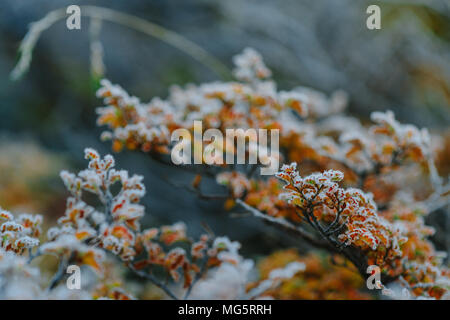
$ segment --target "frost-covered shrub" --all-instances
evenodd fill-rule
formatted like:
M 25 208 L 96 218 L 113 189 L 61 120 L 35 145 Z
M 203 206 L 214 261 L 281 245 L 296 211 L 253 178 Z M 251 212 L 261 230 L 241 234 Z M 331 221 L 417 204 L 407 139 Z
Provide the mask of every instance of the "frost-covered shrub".
M 55 225 L 42 237 L 41 215 L 15 214 L 0 210 L 0 298 L 79 299 L 131 299 L 145 295 L 132 284 L 131 273 L 163 291 L 159 297 L 208 299 L 327 298 L 368 298 L 359 290 L 368 276 L 368 267 L 375 265 L 381 269 L 381 283 L 377 283 L 386 296 L 428 299 L 448 298 L 450 272 L 444 262 L 444 255 L 436 250 L 429 238 L 435 230 L 425 224 L 425 216 L 449 204 L 449 187 L 439 175 L 434 163 L 435 149 L 428 131 L 398 122 L 391 111 L 373 113 L 371 127 L 345 114 L 347 96 L 338 90 L 329 97 L 310 88 L 298 88 L 288 91 L 279 91 L 260 55 L 252 48 L 235 57 L 235 81 L 171 87 L 168 99 L 154 98 L 146 104 L 104 79 L 98 93 L 106 105 L 98 109 L 98 124 L 108 126 L 101 139 L 112 140 L 113 150 L 139 150 L 160 161 L 171 165 L 168 155 L 172 149 L 171 134 L 180 127 L 192 131 L 194 120 L 202 120 L 203 130 L 215 128 L 225 134 L 227 129 L 280 129 L 280 151 L 275 156 L 285 163 L 274 177 L 257 176 L 257 169 L 262 163 L 252 165 L 204 164 L 202 173 L 212 176 L 225 190 L 222 196 L 227 210 L 239 205 L 256 217 L 297 238 L 299 242 L 325 251 L 339 270 L 317 260 L 319 256 L 313 253 L 272 266 L 270 257 L 264 260 L 269 270 L 260 269 L 259 278 L 255 279 L 253 261 L 239 255 L 241 244 L 224 237 L 216 237 L 210 230 L 192 240 L 183 221 L 166 226 L 143 226 L 142 219 L 147 210 L 139 201 L 147 194 L 142 177 L 116 168 L 114 157 L 110 155 L 102 157 L 93 148 L 84 150 L 89 166 L 76 174 L 63 170 L 60 175 L 69 193 L 65 210 Z M 70 264 L 84 268 L 82 290 L 73 293 L 64 283 L 65 271 Z M 56 257 L 58 268 L 49 280 L 45 275 L 50 271 L 34 262 L 49 256 Z M 191 189 L 204 198 L 211 196 L 202 192 L 202 174 L 194 178 Z M 235 144 L 222 148 L 224 154 L 236 152 Z M 293 289 L 300 280 L 317 284 Z M 245 151 L 248 157 L 255 149 L 254 140 Z M 330 281 L 329 271 L 338 278 L 337 282 Z
M 115 152 L 123 149 L 140 150 L 163 162 L 173 146 L 170 141 L 171 132 L 179 128 L 193 130 L 193 120 L 202 120 L 203 130 L 214 128 L 225 134 L 226 128 L 280 129 L 280 159 L 286 163 L 276 177 L 257 177 L 255 168 L 261 165 L 204 165 L 206 173 L 215 176 L 218 183 L 227 187 L 225 207 L 229 209 L 238 204 L 268 223 L 298 236 L 300 240 L 334 254 L 341 255 L 357 269 L 363 279 L 368 278 L 367 268 L 371 265 L 380 266 L 382 287 L 389 293 L 388 287 L 399 285 L 413 297 L 438 298 L 447 297 L 449 272 L 444 262 L 444 254 L 436 251 L 429 237 L 435 231 L 424 223 L 426 215 L 448 205 L 449 199 L 449 187 L 439 175 L 434 162 L 436 147 L 427 130 L 400 123 L 391 111 L 371 113 L 371 127 L 344 113 L 348 97 L 338 90 L 329 97 L 312 89 L 300 87 L 289 91 L 279 91 L 260 55 L 250 48 L 234 58 L 236 81 L 214 82 L 183 87 L 173 86 L 167 99 L 156 97 L 146 104 L 129 95 L 120 87 L 104 79 L 97 95 L 104 99 L 105 106 L 98 108 L 98 124 L 108 126 L 101 138 L 112 140 Z M 192 187 L 204 198 L 209 197 L 201 191 L 201 176 L 196 176 Z M 221 150 L 224 154 L 237 151 L 228 147 Z M 247 147 L 247 156 L 252 151 Z M 296 170 L 302 168 L 302 175 Z
M 121 286 L 125 281 L 114 270 L 114 255 L 130 271 L 163 289 L 166 295 L 172 298 L 188 298 L 191 292 L 198 298 L 220 298 L 220 293 L 215 294 L 213 290 L 223 290 L 223 280 L 219 275 L 226 270 L 234 270 L 235 282 L 231 274 L 226 272 L 228 285 L 227 298 L 241 297 L 245 292 L 247 281 L 246 274 L 253 265 L 252 261 L 244 259 L 237 253 L 241 245 L 237 242 L 232 242 L 226 237 L 216 237 L 211 234 L 203 234 L 196 242 L 187 236 L 186 225 L 181 222 L 158 228 L 154 227 L 142 230 L 139 220 L 145 215 L 145 207 L 138 203 L 145 194 L 145 188 L 142 182 L 143 177 L 138 175 L 129 175 L 127 171 L 115 169 L 115 160 L 110 154 L 102 158 L 94 149 L 85 149 L 85 157 L 89 161 L 88 168 L 76 174 L 65 171 L 61 171 L 61 177 L 69 193 L 65 213 L 57 220 L 57 225 L 48 229 L 46 240 L 40 243 L 42 215 L 21 214 L 16 217 L 6 210 L 0 210 L 0 234 L 1 238 L 0 259 L 1 298 L 45 299 L 90 298 L 130 299 L 134 297 Z M 68 265 L 87 266 L 94 272 L 96 277 L 83 287 L 81 291 L 71 292 L 62 282 Z M 41 275 L 39 268 L 31 264 L 36 257 L 51 255 L 57 257 L 59 266 L 53 278 L 47 283 Z M 91 205 L 84 201 L 85 193 L 92 193 L 97 197 L 100 205 Z M 201 289 L 197 290 L 195 285 L 207 288 L 211 295 L 207 297 Z M 118 184 L 121 188 L 112 190 L 113 184 Z M 173 280 L 168 282 L 166 276 Z M 176 297 L 175 292 L 181 295 Z

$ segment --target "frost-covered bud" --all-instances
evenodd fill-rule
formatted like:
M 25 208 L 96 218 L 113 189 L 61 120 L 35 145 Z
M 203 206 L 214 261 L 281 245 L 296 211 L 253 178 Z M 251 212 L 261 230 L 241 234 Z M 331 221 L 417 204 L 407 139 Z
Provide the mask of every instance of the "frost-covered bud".
M 84 151 L 85 155 L 85 159 L 89 160 L 93 160 L 101 158 L 100 157 L 97 151 L 91 148 L 86 148 Z
M 324 171 L 323 174 L 324 176 L 330 179 L 330 181 L 337 182 L 342 181 L 344 177 L 344 175 L 341 171 L 333 170 L 326 170 L 328 171 Z
M 243 81 L 252 82 L 258 79 L 263 79 L 271 77 L 271 72 L 265 65 L 260 54 L 255 50 L 251 48 L 245 48 L 242 53 L 233 57 L 233 61 L 236 66 L 233 72 L 236 78 Z
M 39 245 L 39 240 L 37 239 L 26 236 L 20 238 L 15 242 L 15 246 L 19 248 L 31 248 Z
M 22 232 L 23 230 L 23 226 L 13 221 L 10 221 L 3 223 L 0 228 L 1 232 L 11 231 L 16 232 Z
M 9 221 L 13 219 L 13 215 L 9 212 L 5 210 L 2 210 L 0 207 L 0 221 Z
M 290 108 L 297 112 L 301 117 L 306 117 L 308 114 L 308 110 L 307 106 L 308 100 L 307 96 L 301 93 L 294 91 L 281 91 L 279 94 L 280 103 L 288 108 Z

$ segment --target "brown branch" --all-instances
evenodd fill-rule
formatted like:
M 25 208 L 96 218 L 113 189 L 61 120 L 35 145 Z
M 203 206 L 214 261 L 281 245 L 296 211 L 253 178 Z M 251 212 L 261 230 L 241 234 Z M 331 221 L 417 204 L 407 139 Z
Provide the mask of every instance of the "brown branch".
M 185 294 L 183 299 L 186 300 L 189 296 L 196 283 L 203 277 L 207 270 L 207 265 L 209 258 L 207 254 L 205 252 L 205 256 L 202 263 L 200 271 L 197 273 L 194 279 L 188 288 Z
M 334 249 L 326 243 L 316 238 L 311 234 L 302 228 L 298 226 L 292 224 L 286 220 L 281 218 L 277 218 L 263 213 L 251 206 L 246 203 L 240 199 L 235 200 L 239 204 L 254 216 L 265 221 L 265 222 L 269 224 L 277 227 L 289 233 L 300 237 L 312 245 L 316 247 L 323 248 L 329 250 Z
M 47 291 L 50 291 L 54 289 L 59 283 L 62 279 L 65 273 L 64 271 L 65 271 L 67 267 L 70 262 L 75 256 L 75 251 L 74 251 L 67 257 L 61 257 L 61 259 L 59 263 L 58 270 L 50 281 Z
M 134 272 L 137 275 L 148 280 L 161 289 L 170 297 L 174 300 L 178 300 L 178 299 L 171 291 L 168 287 L 157 279 L 152 275 L 148 273 L 135 269 L 130 263 L 128 266 L 130 270 Z
M 166 177 L 163 177 L 164 180 L 171 185 L 177 188 L 182 188 L 197 195 L 199 198 L 209 200 L 224 200 L 230 197 L 230 193 L 224 194 L 204 194 L 199 188 L 195 188 L 189 185 L 175 183 Z

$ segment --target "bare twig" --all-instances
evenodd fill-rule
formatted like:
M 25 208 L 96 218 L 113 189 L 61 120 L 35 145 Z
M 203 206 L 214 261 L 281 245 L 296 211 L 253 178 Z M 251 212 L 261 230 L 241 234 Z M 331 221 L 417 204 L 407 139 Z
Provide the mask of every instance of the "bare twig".
M 430 213 L 449 205 L 450 203 L 450 184 L 448 184 L 444 186 L 440 186 L 439 189 L 434 192 L 426 199 L 422 202 L 422 203 L 428 211 L 428 213 Z
M 207 263 L 209 258 L 207 254 L 205 252 L 205 256 L 203 259 L 201 267 L 199 272 L 196 274 L 194 279 L 191 284 L 188 288 L 185 294 L 183 299 L 185 300 L 188 299 L 189 296 L 192 290 L 195 285 L 204 275 L 207 269 Z
M 247 204 L 243 201 L 240 198 L 235 201 L 248 211 L 255 217 L 259 218 L 270 224 L 282 229 L 290 233 L 300 237 L 305 240 L 309 243 L 319 248 L 332 249 L 327 243 L 319 240 L 302 228 L 294 225 L 284 219 L 273 217 L 263 213 Z
M 41 256 L 42 254 L 40 250 L 40 247 L 38 247 L 36 251 L 33 253 L 30 248 L 29 255 L 27 263 L 30 264 L 32 261 L 33 260 L 37 257 Z
M 192 173 L 203 175 L 207 176 L 211 178 L 215 178 L 216 174 L 220 172 L 225 170 L 216 166 L 200 166 L 193 164 L 189 165 L 189 164 L 174 165 L 172 162 L 159 154 L 155 153 L 150 153 L 150 158 L 154 161 L 169 167 L 173 167 L 178 168 L 187 172 Z
M 228 194 L 206 194 L 202 192 L 199 188 L 195 188 L 189 185 L 181 184 L 174 182 L 167 178 L 163 179 L 171 185 L 177 188 L 181 188 L 185 189 L 190 192 L 195 193 L 198 197 L 202 199 L 213 200 L 217 200 L 221 199 L 223 200 L 228 198 L 231 196 L 227 193 Z
M 95 19 L 103 20 L 119 24 L 136 30 L 165 42 L 182 51 L 210 69 L 224 79 L 228 79 L 230 75 L 228 68 L 221 62 L 199 46 L 191 41 L 172 31 L 138 17 L 107 8 L 95 6 L 86 5 L 80 7 L 81 11 L 81 15 Z M 58 21 L 63 19 L 67 16 L 66 12 L 66 8 L 60 8 L 50 12 L 43 18 L 36 22 L 32 23 L 29 31 L 24 38 L 19 48 L 20 58 L 17 64 L 11 73 L 11 79 L 16 80 L 20 78 L 29 68 L 32 58 L 32 52 L 36 44 L 42 33 Z
M 54 289 L 59 283 L 62 279 L 69 263 L 74 257 L 75 256 L 75 252 L 73 251 L 68 257 L 66 256 L 61 258 L 57 271 L 53 277 L 50 281 L 47 291 L 50 291 Z
M 157 279 L 152 275 L 148 273 L 135 269 L 130 263 L 128 266 L 130 270 L 134 272 L 137 275 L 148 280 L 161 289 L 171 298 L 174 300 L 178 300 L 178 299 L 172 291 L 164 284 Z

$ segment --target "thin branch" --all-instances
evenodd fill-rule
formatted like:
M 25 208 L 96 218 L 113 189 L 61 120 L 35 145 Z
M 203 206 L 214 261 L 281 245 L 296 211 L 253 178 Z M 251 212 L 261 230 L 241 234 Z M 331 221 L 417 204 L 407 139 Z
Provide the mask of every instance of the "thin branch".
M 271 224 L 302 238 L 314 246 L 328 250 L 329 252 L 342 254 L 346 258 L 353 263 L 353 264 L 358 270 L 361 276 L 365 279 L 368 275 L 366 274 L 367 262 L 361 258 L 356 250 L 348 247 L 344 248 L 333 239 L 323 233 L 323 230 L 315 228 L 324 238 L 327 242 L 319 240 L 301 228 L 297 227 L 283 219 L 273 217 L 265 214 L 250 206 L 238 198 L 236 201 L 247 210 L 252 213 L 254 217 L 260 218 Z M 307 214 L 305 217 L 309 220 L 310 224 L 314 227 L 314 223 Z M 382 275 L 384 282 L 388 283 L 391 279 Z
M 440 192 L 443 188 L 443 182 L 441 177 L 440 177 L 436 167 L 435 164 L 433 157 L 430 154 L 427 158 L 427 164 L 429 171 L 429 177 L 431 185 L 432 185 L 435 192 Z
M 333 222 L 329 225 L 328 225 L 326 229 L 324 230 L 327 235 L 331 229 L 332 230 L 335 225 L 339 223 L 340 219 L 340 216 L 343 210 L 340 206 L 340 201 L 338 197 L 336 197 L 337 199 L 337 209 L 336 216 Z
M 328 250 L 332 249 L 328 244 L 315 238 L 315 237 L 308 232 L 302 228 L 294 225 L 284 219 L 273 217 L 263 213 L 251 206 L 247 204 L 243 201 L 240 198 L 235 201 L 239 204 L 249 212 L 255 217 L 259 218 L 270 224 L 285 230 L 292 234 L 300 237 L 316 247 L 328 249 Z
M 198 197 L 202 199 L 213 200 L 219 200 L 219 199 L 223 200 L 228 198 L 231 196 L 227 193 L 228 194 L 204 194 L 200 189 L 192 187 L 193 186 L 183 184 L 179 184 L 174 182 L 167 178 L 163 179 L 171 185 L 177 188 L 182 188 L 197 195 Z
M 197 273 L 194 279 L 191 284 L 188 288 L 185 294 L 183 299 L 185 300 L 188 299 L 189 296 L 192 290 L 195 285 L 204 275 L 207 269 L 207 263 L 209 258 L 207 254 L 205 252 L 205 256 L 202 263 L 201 267 L 200 272 Z
M 130 270 L 134 272 L 137 275 L 148 280 L 161 289 L 170 297 L 174 300 L 178 300 L 178 298 L 171 291 L 167 286 L 158 280 L 152 275 L 148 273 L 135 269 L 130 263 L 128 266 Z
M 27 259 L 27 264 L 30 264 L 32 261 L 33 260 L 37 257 L 41 256 L 42 254 L 40 250 L 40 247 L 38 247 L 35 252 L 34 254 L 31 250 L 30 248 L 29 254 L 28 261 Z
M 81 15 L 92 18 L 111 22 L 119 24 L 141 32 L 145 34 L 156 38 L 169 44 L 187 54 L 200 63 L 204 65 L 223 78 L 230 79 L 230 73 L 228 69 L 225 65 L 202 48 L 193 42 L 172 31 L 138 17 L 107 8 L 95 6 L 86 5 L 80 7 Z M 18 80 L 29 68 L 32 58 L 32 52 L 42 33 L 53 25 L 67 16 L 66 12 L 66 8 L 59 8 L 48 13 L 45 17 L 38 21 L 31 24 L 30 29 L 21 43 L 19 50 L 20 54 L 20 58 L 17 64 L 11 73 L 11 80 Z
M 214 172 L 213 169 L 217 170 L 221 171 L 225 171 L 224 169 L 216 166 L 200 166 L 193 164 L 185 164 L 175 165 L 169 160 L 167 161 L 161 154 L 153 153 L 149 153 L 150 157 L 150 159 L 163 165 L 173 168 L 178 168 L 187 172 L 192 173 L 203 175 L 210 177 L 215 179 L 217 172 Z
M 70 255 L 69 257 L 62 257 L 59 264 L 58 269 L 54 276 L 53 277 L 50 281 L 47 291 L 50 291 L 54 289 L 59 283 L 62 279 L 64 275 L 67 268 L 69 262 L 74 258 L 75 254 L 74 250 Z
M 428 198 L 421 202 L 425 207 L 428 211 L 430 213 L 447 206 L 450 204 L 450 184 L 445 185 L 441 187 L 430 195 Z

